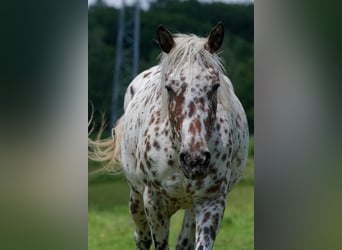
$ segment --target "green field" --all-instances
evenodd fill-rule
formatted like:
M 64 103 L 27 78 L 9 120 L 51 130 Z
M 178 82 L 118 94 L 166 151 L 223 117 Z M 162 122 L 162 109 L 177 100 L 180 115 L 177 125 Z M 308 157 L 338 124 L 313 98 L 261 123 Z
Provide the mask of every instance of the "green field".
M 128 209 L 129 190 L 123 175 L 115 176 L 108 175 L 90 175 L 89 179 L 88 204 L 88 250 L 105 250 L 110 249 L 129 250 L 136 249 L 133 238 L 134 226 L 129 214 Z M 247 164 L 245 173 L 243 178 L 240 182 L 227 197 L 227 205 L 226 210 L 219 234 L 216 239 L 214 249 L 217 250 L 249 250 L 254 249 L 254 162 L 253 158 L 249 158 Z M 183 211 L 178 211 L 172 218 L 170 232 L 170 249 L 175 249 L 175 242 L 181 227 Z

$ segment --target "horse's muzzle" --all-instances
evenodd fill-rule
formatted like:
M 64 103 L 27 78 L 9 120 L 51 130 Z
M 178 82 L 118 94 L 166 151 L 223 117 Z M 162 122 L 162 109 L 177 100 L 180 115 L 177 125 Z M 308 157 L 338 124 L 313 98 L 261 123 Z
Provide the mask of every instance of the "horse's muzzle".
M 206 177 L 208 173 L 208 168 L 210 161 L 211 155 L 209 151 L 197 151 L 193 152 L 181 152 L 179 156 L 181 166 L 184 174 L 186 178 L 191 179 L 201 179 Z

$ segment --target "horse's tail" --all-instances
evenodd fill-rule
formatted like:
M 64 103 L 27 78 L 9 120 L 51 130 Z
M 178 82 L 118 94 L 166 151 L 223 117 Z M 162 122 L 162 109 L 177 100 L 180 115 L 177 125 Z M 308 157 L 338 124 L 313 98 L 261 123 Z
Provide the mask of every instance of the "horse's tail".
M 103 163 L 104 164 L 102 168 L 96 171 L 96 172 L 100 171 L 104 171 L 109 172 L 114 174 L 118 174 L 122 172 L 121 155 L 121 146 L 122 134 L 123 116 L 117 121 L 116 125 L 112 130 L 112 136 L 105 139 L 101 139 L 101 136 L 104 130 L 105 126 L 103 121 L 99 131 L 96 139 L 92 139 L 88 137 L 88 158 L 91 160 Z

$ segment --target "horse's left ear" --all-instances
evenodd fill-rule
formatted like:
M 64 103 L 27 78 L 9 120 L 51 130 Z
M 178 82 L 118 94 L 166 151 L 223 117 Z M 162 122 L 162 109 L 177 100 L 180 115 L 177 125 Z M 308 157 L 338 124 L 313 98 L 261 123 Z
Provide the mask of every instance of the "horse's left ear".
M 224 36 L 224 26 L 222 22 L 218 22 L 218 23 L 211 31 L 207 39 L 207 41 L 205 44 L 205 48 L 211 53 L 213 53 L 217 51 L 221 46 L 223 42 Z
M 158 42 L 160 47 L 164 52 L 169 53 L 175 43 L 173 38 L 171 34 L 163 25 L 159 25 L 157 29 L 157 34 Z

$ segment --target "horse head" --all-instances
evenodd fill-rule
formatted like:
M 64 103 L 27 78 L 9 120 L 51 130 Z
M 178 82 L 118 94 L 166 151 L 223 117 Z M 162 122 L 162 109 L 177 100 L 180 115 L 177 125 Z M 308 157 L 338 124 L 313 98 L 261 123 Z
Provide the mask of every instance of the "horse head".
M 208 148 L 208 142 L 212 135 L 216 119 L 217 103 L 217 95 L 220 85 L 220 75 L 221 65 L 217 57 L 214 53 L 219 49 L 223 42 L 224 30 L 222 23 L 218 23 L 212 30 L 207 38 L 200 38 L 193 36 L 172 35 L 169 31 L 162 26 L 158 26 L 157 33 L 158 41 L 163 53 L 161 61 L 162 70 L 161 85 L 167 117 L 170 124 L 173 137 L 179 147 L 179 160 L 181 168 L 185 176 L 189 179 L 205 178 L 209 171 L 209 167 L 211 159 L 211 153 Z

